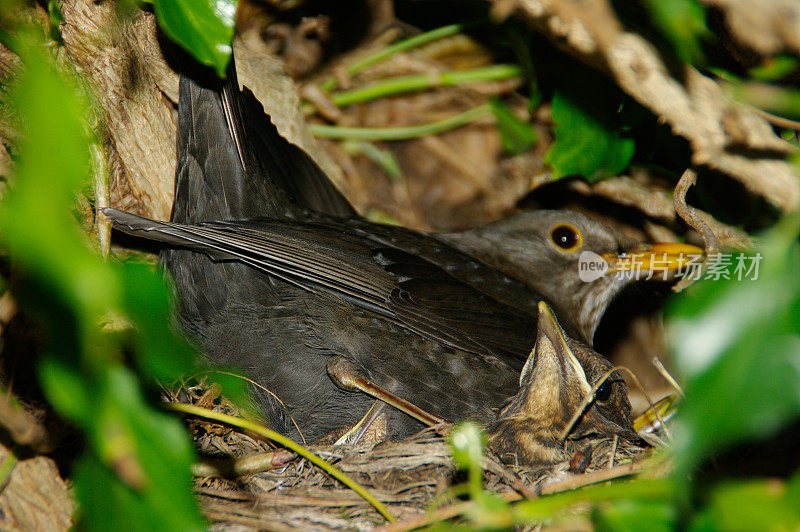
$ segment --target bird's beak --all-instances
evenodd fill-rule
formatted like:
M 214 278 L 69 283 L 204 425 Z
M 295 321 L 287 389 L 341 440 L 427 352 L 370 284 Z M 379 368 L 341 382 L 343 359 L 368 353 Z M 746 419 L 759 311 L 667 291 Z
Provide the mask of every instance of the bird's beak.
M 633 424 L 635 431 L 649 433 L 657 431 L 661 426 L 662 421 L 666 422 L 669 419 L 674 416 L 677 411 L 678 395 L 672 394 L 661 399 L 637 417 Z
M 656 243 L 639 250 L 620 254 L 612 253 L 607 253 L 602 256 L 609 265 L 609 272 L 628 272 L 635 278 L 657 278 L 665 280 L 670 278 L 672 274 L 685 273 L 691 268 L 693 264 L 697 264 L 704 258 L 704 250 L 699 247 L 682 243 Z

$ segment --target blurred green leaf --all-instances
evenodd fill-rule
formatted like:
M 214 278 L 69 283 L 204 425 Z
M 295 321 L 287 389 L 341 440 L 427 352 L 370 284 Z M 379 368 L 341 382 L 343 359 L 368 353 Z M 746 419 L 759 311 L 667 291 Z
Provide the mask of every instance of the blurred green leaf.
M 145 369 L 159 377 L 179 375 L 181 364 L 193 368 L 189 349 L 170 337 L 164 282 L 159 286 L 155 275 L 109 265 L 91 251 L 77 221 L 74 207 L 76 191 L 89 187 L 87 110 L 75 85 L 60 72 L 41 28 L 18 27 L 11 43 L 25 65 L 12 94 L 14 109 L 24 130 L 19 140 L 19 155 L 10 188 L 0 208 L 0 228 L 3 245 L 13 260 L 17 277 L 13 292 L 26 311 L 42 325 L 44 357 L 37 368 L 44 393 L 54 408 L 84 431 L 89 444 L 73 479 L 89 528 L 108 528 L 110 523 L 132 529 L 201 529 L 202 523 L 190 490 L 189 466 L 193 458 L 190 442 L 179 422 L 155 411 L 143 401 L 136 379 L 124 365 L 122 334 L 100 328 L 110 315 L 124 316 L 123 309 L 150 327 L 141 337 L 152 333 L 151 345 L 142 340 L 133 354 Z M 167 343 L 156 347 L 152 341 Z
M 711 34 L 706 25 L 706 16 L 704 7 L 695 0 L 645 0 L 652 22 L 670 42 L 674 48 L 674 53 L 682 60 L 692 64 L 701 64 L 705 61 L 700 41 Z
M 182 378 L 205 373 L 208 368 L 197 356 L 197 351 L 169 324 L 173 323 L 167 289 L 163 276 L 149 265 L 132 261 L 119 264 L 120 279 L 123 289 L 123 308 L 126 314 L 136 326 L 131 333 L 134 348 L 130 353 L 142 376 L 153 384 L 168 384 Z M 210 379 L 220 387 L 225 397 L 247 411 L 250 402 L 247 392 L 247 381 L 237 377 L 242 372 L 217 366 Z
M 609 483 L 586 486 L 578 490 L 567 491 L 534 499 L 528 499 L 520 501 L 514 505 L 515 522 L 521 522 L 546 519 L 558 512 L 575 505 L 604 504 L 615 501 L 637 501 L 643 504 L 650 502 L 666 501 L 670 499 L 674 486 L 669 479 L 647 479 L 625 480 L 620 479 Z M 660 514 L 666 514 L 665 510 L 658 510 L 656 517 Z
M 606 532 L 640 530 L 646 530 L 652 532 L 663 531 L 668 532 L 676 529 L 677 521 L 677 513 L 674 505 L 667 501 L 653 501 L 629 499 L 623 499 L 599 506 L 594 510 L 593 519 L 597 532 Z
M 549 163 L 554 179 L 570 175 L 583 175 L 591 183 L 619 173 L 626 169 L 632 159 L 635 149 L 634 139 L 627 132 L 626 117 L 621 115 L 621 93 L 598 75 L 585 71 L 587 79 L 571 80 L 561 84 L 554 94 L 552 105 L 555 141 L 546 155 L 545 162 Z
M 734 81 L 725 87 L 733 96 L 765 111 L 793 119 L 800 119 L 800 93 L 795 86 L 784 87 L 779 85 L 753 81 L 747 82 L 738 82 Z
M 748 72 L 749 76 L 760 81 L 776 81 L 796 71 L 800 68 L 800 60 L 796 57 L 785 55 L 779 55 L 779 56 L 768 58 L 761 64 L 752 68 Z
M 800 530 L 800 507 L 797 502 L 788 498 L 786 487 L 780 480 L 749 480 L 747 481 L 727 482 L 713 488 L 708 505 L 695 519 L 690 529 L 695 531 L 712 530 L 749 532 L 756 530 L 762 531 L 787 532 Z
M 470 506 L 465 516 L 468 520 L 471 529 L 482 530 L 502 530 L 509 529 L 513 523 L 509 503 L 490 492 L 484 491 L 482 486 L 484 454 L 486 439 L 486 434 L 475 422 L 467 421 L 456 425 L 450 435 L 449 439 L 456 465 L 467 472 L 468 476 L 466 485 L 469 494 L 475 504 Z M 442 530 L 448 527 L 437 527 Z
M 519 154 L 525 151 L 536 142 L 537 138 L 536 132 L 531 123 L 520 120 L 506 104 L 495 98 L 490 103 L 492 111 L 497 121 L 497 125 L 501 138 L 502 146 L 504 151 L 513 155 Z
M 134 336 L 136 346 L 132 354 L 143 373 L 154 379 L 170 382 L 189 372 L 198 369 L 196 353 L 187 343 L 185 339 L 177 334 L 171 327 L 166 327 L 172 320 L 169 310 L 169 301 L 163 277 L 147 265 L 130 262 L 119 265 L 123 273 L 121 278 L 123 289 L 123 306 L 126 313 L 137 326 Z
M 377 208 L 372 207 L 366 212 L 364 216 L 367 220 L 377 223 L 388 225 L 402 226 L 403 224 L 401 221 L 384 212 Z
M 695 284 L 669 309 L 668 334 L 678 367 L 686 379 L 686 397 L 678 419 L 676 440 L 683 471 L 715 451 L 744 439 L 762 437 L 775 432 L 789 420 L 800 414 L 800 278 L 800 246 L 797 240 L 800 218 L 792 215 L 765 235 L 759 251 L 761 257 L 757 279 L 751 274 L 738 280 L 737 267 L 742 264 L 749 268 L 754 262 L 732 256 L 728 266 L 718 270 L 729 276 L 729 280 L 705 280 Z
M 461 468 L 468 470 L 477 464 L 479 466 L 483 457 L 484 439 L 485 436 L 483 432 L 475 423 L 469 422 L 465 422 L 454 428 L 450 437 L 450 442 L 453 449 L 453 453 L 456 464 Z
M 457 465 L 468 472 L 468 483 L 471 497 L 479 501 L 484 495 L 482 488 L 482 464 L 485 445 L 485 432 L 474 422 L 467 421 L 459 424 L 453 430 L 450 436 L 450 443 L 453 450 L 454 459 Z
M 55 408 L 67 419 L 73 422 L 85 424 L 91 422 L 91 416 L 93 398 L 89 392 L 83 377 L 74 367 L 57 356 L 50 355 L 43 358 L 38 367 L 39 378 L 43 388 L 46 392 L 51 405 Z
M 98 420 L 90 434 L 95 446 L 102 450 L 99 457 L 86 454 L 77 465 L 74 477 L 77 493 L 87 510 L 84 523 L 88 529 L 107 530 L 109 523 L 126 523 L 126 528 L 142 530 L 204 530 L 203 523 L 196 511 L 191 486 L 190 468 L 193 455 L 190 439 L 178 420 L 165 414 L 152 412 L 143 400 L 135 378 L 125 367 L 110 367 L 100 380 L 94 395 Z
M 225 75 L 225 71 L 232 53 L 231 44 L 234 32 L 237 0 L 152 0 L 159 25 L 171 39 L 181 46 L 200 62 L 214 68 L 221 77 Z
M 402 179 L 402 171 L 398 162 L 391 151 L 380 148 L 370 141 L 349 139 L 342 142 L 342 148 L 349 154 L 355 155 L 361 154 L 377 165 L 394 181 Z

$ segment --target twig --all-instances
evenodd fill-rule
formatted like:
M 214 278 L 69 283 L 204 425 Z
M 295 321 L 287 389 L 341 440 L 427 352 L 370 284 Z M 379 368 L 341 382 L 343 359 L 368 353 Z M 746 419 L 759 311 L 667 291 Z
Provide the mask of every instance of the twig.
M 297 456 L 294 452 L 283 450 L 270 452 L 258 453 L 235 458 L 223 459 L 205 459 L 193 465 L 192 470 L 193 475 L 203 477 L 229 477 L 247 475 L 283 467 Z
M 396 518 L 382 502 L 378 500 L 362 486 L 338 469 L 294 441 L 282 435 L 255 422 L 187 404 L 179 403 L 167 403 L 167 408 L 177 412 L 197 416 L 237 427 L 269 439 L 302 456 L 351 489 L 367 501 L 382 515 L 390 522 L 394 522 Z
M 331 96 L 332 102 L 340 108 L 397 94 L 412 92 L 438 87 L 442 87 L 492 81 L 504 80 L 521 76 L 522 72 L 519 66 L 508 64 L 500 64 L 486 67 L 464 70 L 457 70 L 426 74 L 420 74 L 388 78 L 362 87 L 336 93 Z
M 428 136 L 423 139 L 421 147 L 428 151 L 446 165 L 462 175 L 475 187 L 477 192 L 484 192 L 486 188 L 486 181 L 484 172 L 480 170 L 479 165 L 474 164 L 463 151 L 452 147 L 437 136 Z
M 539 493 L 525 485 L 522 480 L 517 474 L 510 470 L 500 461 L 491 460 L 486 456 L 484 456 L 482 466 L 485 471 L 490 471 L 500 475 L 508 484 L 524 498 L 534 498 L 538 496 Z
M 404 532 L 420 528 L 467 513 L 475 504 L 473 501 L 469 501 L 437 509 L 424 516 L 402 521 L 395 522 L 375 529 L 375 532 Z M 508 501 L 508 495 L 500 497 Z M 519 500 L 519 496 L 515 496 L 518 498 L 513 500 Z
M 609 465 L 608 470 L 613 469 L 614 465 L 615 458 L 619 437 L 615 433 L 612 443 L 612 447 L 609 452 Z
M 798 121 L 779 116 L 753 106 L 754 111 L 774 125 L 784 128 L 796 131 L 800 131 L 800 121 Z
M 645 462 L 641 461 L 619 465 L 611 469 L 577 475 L 541 488 L 541 495 L 552 495 L 567 491 L 575 490 L 582 487 L 640 473 L 644 468 Z M 476 503 L 475 501 L 470 501 L 438 509 L 425 516 L 408 520 L 396 522 L 377 528 L 376 532 L 404 532 L 424 527 L 445 520 L 469 513 Z M 521 496 L 514 494 L 501 494 L 500 498 L 509 503 L 524 500 Z
M 102 214 L 102 209 L 106 208 L 110 206 L 109 199 L 108 171 L 104 152 L 99 142 L 94 140 L 89 143 L 89 149 L 91 156 L 91 161 L 94 178 L 95 192 L 95 222 L 100 253 L 103 258 L 107 258 L 110 250 L 111 220 Z
M 687 224 L 701 235 L 705 244 L 706 256 L 699 266 L 701 273 L 709 263 L 710 257 L 718 256 L 719 250 L 717 239 L 708 222 L 709 215 L 687 205 L 685 199 L 686 193 L 691 186 L 696 183 L 697 174 L 691 169 L 686 169 L 675 188 L 673 199 L 673 203 L 676 212 Z M 672 290 L 676 292 L 682 291 L 697 279 L 687 275 L 673 286 Z
M 541 491 L 541 495 L 550 495 L 573 490 L 590 485 L 640 473 L 646 465 L 646 461 L 639 461 L 619 465 L 614 468 L 576 475 L 558 482 L 543 487 Z
M 666 381 L 683 397 L 685 397 L 682 387 L 678 383 L 666 369 L 663 364 L 657 356 L 654 356 L 651 361 L 653 365 Z
M 8 289 L 0 298 L 0 327 L 4 327 L 8 325 L 17 312 L 17 307 L 16 302 Z
M 665 190 L 648 188 L 631 177 L 623 176 L 616 176 L 591 185 L 579 180 L 574 181 L 569 184 L 570 188 L 583 195 L 594 195 L 610 199 L 615 202 L 635 208 L 650 217 L 658 218 L 669 221 L 674 220 L 676 215 L 673 195 Z M 723 246 L 750 248 L 754 245 L 748 235 L 739 229 L 713 219 L 709 214 L 705 220 Z M 545 184 L 549 179 L 540 181 Z
M 392 56 L 404 51 L 418 47 L 429 42 L 461 32 L 465 28 L 465 24 L 454 24 L 438 28 L 404 40 L 387 47 L 367 57 L 355 62 L 346 69 L 347 74 L 351 76 L 360 72 L 372 65 L 385 60 Z M 330 91 L 334 89 L 338 86 L 338 79 L 332 78 L 321 84 L 320 88 L 325 91 Z
M 46 453 L 52 451 L 55 447 L 54 436 L 39 419 L 24 410 L 21 404 L 12 396 L 10 391 L 2 389 L 0 393 L 0 425 L 6 429 L 14 442 L 19 445 L 29 447 L 38 453 Z
M 310 124 L 310 130 L 315 136 L 328 138 L 366 140 L 402 140 L 440 133 L 466 124 L 491 112 L 489 104 L 485 104 L 440 121 L 422 125 L 393 128 L 354 128 L 333 126 L 318 124 Z
M 773 84 L 754 81 L 738 82 L 726 81 L 722 86 L 727 89 L 735 96 L 747 102 L 756 108 L 774 117 L 771 113 L 779 113 L 783 115 L 800 116 L 800 97 L 794 89 Z

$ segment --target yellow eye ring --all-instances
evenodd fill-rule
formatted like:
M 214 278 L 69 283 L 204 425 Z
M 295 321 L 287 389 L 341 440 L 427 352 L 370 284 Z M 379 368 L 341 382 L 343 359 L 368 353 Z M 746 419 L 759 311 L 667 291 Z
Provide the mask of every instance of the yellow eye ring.
M 578 249 L 582 244 L 582 235 L 579 229 L 573 225 L 568 223 L 560 223 L 552 228 L 550 232 L 550 239 L 553 245 L 561 251 L 572 252 Z

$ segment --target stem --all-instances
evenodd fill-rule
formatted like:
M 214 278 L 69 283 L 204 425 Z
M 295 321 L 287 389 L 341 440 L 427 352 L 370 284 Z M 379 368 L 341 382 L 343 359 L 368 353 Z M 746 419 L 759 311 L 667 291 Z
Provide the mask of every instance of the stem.
M 463 24 L 453 24 L 435 29 L 396 43 L 360 60 L 353 63 L 346 70 L 349 75 L 354 75 L 362 71 L 372 65 L 385 60 L 393 55 L 422 45 L 441 38 L 459 33 L 466 26 Z M 338 81 L 334 78 L 332 78 L 321 84 L 320 88 L 324 91 L 330 91 L 334 89 L 338 86 Z
M 330 96 L 333 103 L 339 107 L 343 107 L 396 94 L 417 91 L 435 87 L 442 87 L 480 82 L 502 80 L 520 76 L 522 72 L 519 66 L 502 64 L 473 69 L 448 71 L 434 74 L 423 74 L 404 76 L 391 78 L 358 88 L 337 93 Z
M 491 112 L 489 104 L 485 104 L 440 121 L 422 125 L 393 128 L 355 128 L 333 126 L 318 124 L 310 124 L 310 130 L 315 136 L 328 138 L 364 140 L 402 140 L 440 133 L 461 126 Z
M 605 502 L 612 500 L 637 499 L 658 500 L 668 500 L 674 488 L 669 481 L 661 479 L 640 479 L 635 481 L 626 481 L 610 484 L 583 487 L 579 490 L 562 492 L 558 494 L 520 502 L 512 507 L 513 521 L 519 523 L 544 519 L 551 516 L 557 511 L 576 504 L 581 504 Z
M 720 73 L 723 88 L 737 99 L 742 100 L 762 111 L 790 119 L 800 118 L 800 93 L 791 88 L 760 82 L 746 82 L 728 73 Z
M 181 403 L 169 403 L 167 407 L 174 411 L 197 416 L 234 426 L 267 438 L 296 453 L 313 463 L 357 493 L 369 503 L 390 522 L 397 520 L 388 509 L 362 486 L 333 466 L 302 446 L 290 439 L 257 423 L 200 407 Z

